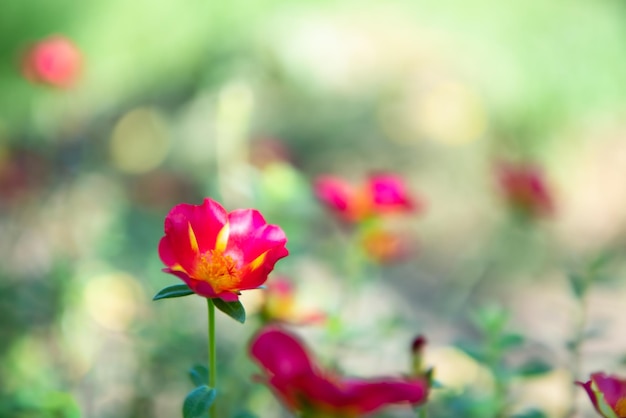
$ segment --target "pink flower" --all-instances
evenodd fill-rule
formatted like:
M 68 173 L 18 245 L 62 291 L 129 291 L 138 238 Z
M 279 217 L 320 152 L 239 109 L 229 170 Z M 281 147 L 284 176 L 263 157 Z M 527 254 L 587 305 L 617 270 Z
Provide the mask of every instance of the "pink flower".
M 68 88 L 76 82 L 81 69 L 82 61 L 81 53 L 72 41 L 65 37 L 58 35 L 53 35 L 34 44 L 25 54 L 22 65 L 22 70 L 25 77 L 33 82 L 40 83 L 62 88 Z
M 501 192 L 505 199 L 512 208 L 526 215 L 537 217 L 553 215 L 554 210 L 554 206 L 551 192 L 542 172 L 538 167 L 526 164 L 519 164 L 501 163 L 497 168 L 497 177 Z
M 617 377 L 612 375 L 607 375 L 603 373 L 593 373 L 589 381 L 585 382 L 575 382 L 585 389 L 597 412 L 602 416 L 606 418 L 626 418 L 626 380 Z
M 376 174 L 370 176 L 366 183 L 359 187 L 355 187 L 341 178 L 330 176 L 321 176 L 315 181 L 314 191 L 319 200 L 346 222 L 359 222 L 374 216 L 397 212 L 410 212 L 419 209 L 421 205 L 409 197 L 403 178 L 390 174 Z
M 420 404 L 426 401 L 428 393 L 428 382 L 421 378 L 395 378 L 359 379 L 337 376 L 330 372 L 320 370 L 314 363 L 303 344 L 293 335 L 277 327 L 269 327 L 263 329 L 253 339 L 250 349 L 251 356 L 262 366 L 266 374 L 265 380 L 275 393 L 290 410 L 310 413 L 316 416 L 344 418 L 360 417 L 392 404 Z
M 159 245 L 159 255 L 162 261 L 167 267 L 163 270 L 180 278 L 196 293 L 207 298 L 220 298 L 226 301 L 236 301 L 241 290 L 254 289 L 262 285 L 278 260 L 288 255 L 285 235 L 281 228 L 275 225 L 269 225 L 258 211 L 251 209 L 241 209 L 227 213 L 219 203 L 208 198 L 201 205 L 179 204 L 170 211 L 165 220 L 165 235 L 161 239 Z

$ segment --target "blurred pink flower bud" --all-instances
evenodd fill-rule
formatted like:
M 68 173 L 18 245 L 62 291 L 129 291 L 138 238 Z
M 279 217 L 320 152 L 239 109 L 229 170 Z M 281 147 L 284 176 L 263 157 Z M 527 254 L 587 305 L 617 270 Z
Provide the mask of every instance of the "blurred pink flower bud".
M 536 166 L 524 164 L 500 163 L 497 167 L 497 178 L 502 195 L 509 205 L 515 210 L 527 216 L 536 217 L 551 216 L 554 212 L 553 196 L 542 171 Z
M 585 389 L 595 409 L 602 417 L 609 418 L 626 418 L 626 380 L 618 378 L 617 376 L 607 375 L 604 373 L 593 373 L 588 382 L 575 382 Z
M 61 88 L 68 88 L 75 84 L 81 71 L 82 63 L 82 57 L 80 51 L 70 39 L 60 35 L 53 35 L 34 44 L 27 51 L 23 59 L 22 66 L 22 72 L 24 76 L 32 82 L 39 83 Z
M 321 202 L 345 221 L 351 223 L 359 222 L 375 216 L 391 213 L 406 212 L 415 212 L 422 208 L 422 203 L 409 196 L 405 182 L 401 177 L 391 174 L 372 174 L 363 185 L 357 187 L 340 178 L 326 175 L 316 179 L 314 186 L 315 195 Z

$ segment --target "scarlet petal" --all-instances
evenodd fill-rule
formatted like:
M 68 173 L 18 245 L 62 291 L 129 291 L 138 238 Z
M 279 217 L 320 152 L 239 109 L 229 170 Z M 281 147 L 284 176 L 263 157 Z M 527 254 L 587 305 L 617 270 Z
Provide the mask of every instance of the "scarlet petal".
M 382 210 L 390 210 L 401 209 L 410 210 L 414 208 L 414 204 L 408 195 L 404 180 L 400 177 L 389 174 L 380 174 L 369 177 L 368 185 L 375 208 Z
M 282 229 L 274 225 L 268 225 L 264 218 L 257 210 L 251 209 L 235 210 L 229 214 L 230 232 L 230 236 L 227 251 L 230 254 L 237 251 L 241 261 L 244 264 L 248 264 L 265 252 L 277 246 L 284 246 L 286 243 L 286 237 Z
M 350 184 L 339 178 L 331 176 L 321 176 L 314 182 L 314 192 L 320 201 L 330 208 L 340 212 L 345 212 L 349 209 L 350 203 L 354 195 L 354 189 Z
M 592 383 L 591 379 L 590 381 L 584 382 L 577 382 L 575 383 L 584 388 L 587 393 L 593 405 L 596 410 L 599 410 L 598 401 L 595 393 L 591 387 Z
M 206 197 L 202 205 L 197 206 L 193 205 L 185 205 L 186 214 L 185 215 L 192 227 L 198 243 L 199 251 L 203 253 L 215 248 L 217 236 L 228 219 L 228 215 L 225 209 L 217 202 Z
M 161 260 L 165 265 L 171 267 L 178 263 L 176 256 L 171 246 L 168 238 L 165 236 L 160 239 L 158 248 L 158 252 Z
M 313 366 L 308 354 L 299 340 L 276 327 L 267 327 L 260 332 L 254 339 L 251 345 L 250 350 L 251 355 L 272 375 L 279 376 L 281 380 L 287 380 L 302 375 L 307 375 L 313 372 Z
M 251 354 L 265 369 L 268 375 L 268 383 L 287 406 L 294 410 L 300 410 L 305 406 L 316 411 L 325 411 L 337 416 L 369 413 L 389 404 L 407 403 L 415 405 L 426 401 L 428 393 L 428 382 L 424 379 L 410 379 L 384 378 L 373 380 L 343 379 L 325 375 L 316 368 L 299 340 L 277 327 L 268 327 L 261 331 L 251 344 Z
M 591 380 L 596 384 L 598 388 L 603 394 L 606 402 L 614 409 L 620 399 L 626 397 L 626 381 L 618 378 L 614 376 L 606 375 L 603 373 L 595 373 L 591 375 Z
M 427 382 L 424 380 L 401 381 L 396 379 L 386 379 L 373 381 L 346 381 L 342 382 L 345 388 L 346 399 L 353 405 L 358 405 L 358 410 L 362 413 L 366 413 L 374 411 L 386 405 L 391 404 L 406 403 L 415 405 L 425 402 L 427 398 L 428 386 Z
M 170 243 L 161 243 L 159 247 L 164 249 L 164 256 L 162 260 L 166 265 L 171 266 L 168 262 L 174 259 L 188 272 L 193 270 L 199 252 L 203 253 L 214 248 L 217 235 L 226 221 L 227 217 L 225 210 L 217 202 L 206 198 L 202 205 L 179 204 L 170 211 L 165 220 L 165 236 L 162 240 Z M 194 246 L 190 237 L 190 226 L 198 246 L 197 250 Z

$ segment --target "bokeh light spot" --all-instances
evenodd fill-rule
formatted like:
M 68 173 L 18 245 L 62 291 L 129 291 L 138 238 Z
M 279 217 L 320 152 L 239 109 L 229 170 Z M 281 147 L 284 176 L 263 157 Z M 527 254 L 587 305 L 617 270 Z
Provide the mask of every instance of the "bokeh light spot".
M 93 278 L 87 284 L 84 291 L 84 300 L 87 310 L 93 319 L 100 325 L 108 329 L 115 331 L 122 331 L 126 330 L 135 318 L 139 310 L 139 305 L 142 298 L 141 288 L 133 277 L 125 273 L 118 272 Z
M 110 148 L 112 163 L 116 168 L 123 172 L 133 174 L 144 173 L 157 167 L 161 164 L 167 155 L 170 145 L 170 139 L 165 121 L 161 115 L 153 109 L 147 108 L 136 108 L 125 114 L 114 127 L 110 142 Z

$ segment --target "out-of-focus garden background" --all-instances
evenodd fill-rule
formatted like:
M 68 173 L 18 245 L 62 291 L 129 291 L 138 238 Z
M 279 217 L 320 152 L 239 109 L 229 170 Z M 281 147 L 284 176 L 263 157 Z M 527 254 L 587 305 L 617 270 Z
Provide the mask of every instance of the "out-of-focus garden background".
M 620 322 L 625 300 L 626 183 L 626 5 L 622 0 L 414 1 L 156 1 L 93 0 L 89 2 L 4 0 L 0 14 L 0 417 L 178 417 L 182 398 L 190 390 L 185 370 L 205 360 L 206 324 L 203 301 L 195 296 L 169 302 L 151 302 L 154 293 L 177 279 L 164 273 L 156 250 L 167 212 L 178 202 L 199 203 L 205 195 L 221 201 L 228 210 L 252 206 L 286 231 L 291 255 L 277 264 L 274 275 L 292 278 L 305 304 L 325 311 L 346 303 L 341 318 L 328 326 L 303 330 L 323 359 L 337 358 L 348 374 L 404 373 L 411 339 L 420 332 L 428 337 L 427 358 L 445 385 L 464 379 L 475 388 L 483 385 L 477 365 L 450 345 L 480 338 L 468 317 L 479 307 L 501 305 L 510 312 L 510 329 L 526 335 L 529 351 L 555 368 L 515 390 L 515 402 L 561 418 L 571 409 L 571 382 L 599 369 L 625 373 L 626 340 Z M 338 290 L 347 273 L 344 230 L 316 200 L 311 187 L 317 175 L 332 174 L 360 183 L 370 172 L 393 172 L 405 178 L 412 193 L 424 202 L 424 210 L 393 225 L 417 240 L 409 259 L 386 265 L 366 264 L 361 292 L 352 298 Z M 220 316 L 218 328 L 222 382 L 219 399 L 232 399 L 229 415 L 246 409 L 268 418 L 284 415 L 265 387 L 250 380 L 256 369 L 247 359 L 246 341 L 258 325 L 253 314 L 261 296 L 255 290 L 242 298 L 250 316 L 245 326 Z M 494 166 L 501 160 L 532 162 L 545 173 L 556 206 L 552 216 L 523 222 L 515 220 L 498 191 Z M 22 60 L 32 45 L 52 35 L 62 35 L 72 41 L 81 53 L 80 71 L 72 85 L 59 88 L 25 77 Z M 572 360 L 567 346 L 578 325 L 579 307 L 566 279 L 607 253 L 609 262 L 587 298 L 585 325 L 597 335 L 584 343 L 578 376 L 571 376 Z M 574 396 L 583 416 L 591 410 L 582 390 Z

